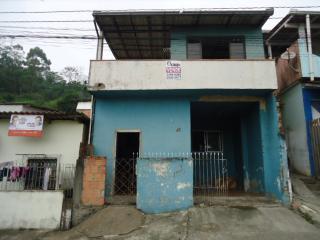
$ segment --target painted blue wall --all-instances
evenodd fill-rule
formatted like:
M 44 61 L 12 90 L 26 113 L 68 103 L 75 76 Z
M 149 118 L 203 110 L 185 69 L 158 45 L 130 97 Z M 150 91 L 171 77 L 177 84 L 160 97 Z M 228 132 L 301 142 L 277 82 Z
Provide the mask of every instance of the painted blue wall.
M 107 156 L 107 189 L 106 194 L 109 195 L 112 184 L 113 186 L 114 172 L 114 167 L 116 132 L 118 130 L 137 130 L 141 131 L 140 152 L 190 152 L 191 146 L 190 131 L 190 105 L 189 100 L 182 98 L 132 98 L 128 99 L 122 98 L 106 98 L 98 97 L 96 99 L 93 138 L 94 151 L 95 155 Z
M 242 149 L 243 164 L 244 184 L 245 191 L 262 193 L 265 189 L 264 185 L 264 171 L 263 154 L 262 154 L 264 145 L 263 147 L 262 143 L 259 110 L 259 103 L 256 103 L 241 120 Z
M 186 159 L 178 158 L 163 159 L 151 158 L 139 158 L 137 161 L 137 208 L 146 213 L 158 213 L 181 210 L 186 209 L 193 206 L 193 164 L 192 159 L 184 158 Z
M 115 151 L 116 130 L 139 130 L 141 133 L 141 139 L 140 152 L 190 152 L 191 148 L 190 102 L 196 100 L 196 97 L 151 97 L 132 97 L 128 98 L 122 97 L 101 97 L 96 96 L 96 103 L 93 134 L 93 142 L 95 155 L 107 156 L 107 179 L 106 196 L 110 195 L 114 179 Z M 278 127 L 277 112 L 275 100 L 271 93 L 265 99 L 265 103 L 258 104 L 242 121 L 242 135 L 243 156 L 244 160 L 251 184 L 249 190 L 256 192 L 265 192 L 281 200 L 285 199 L 285 194 L 286 180 L 283 176 L 287 167 L 287 161 L 283 143 L 278 133 Z M 229 156 L 232 160 L 234 152 L 231 152 Z M 235 142 L 231 142 L 230 149 L 231 149 Z M 225 138 L 226 142 L 233 139 Z M 234 171 L 233 166 L 230 172 Z
M 304 109 L 304 113 L 306 129 L 307 139 L 307 144 L 309 155 L 310 171 L 312 176 L 315 176 L 316 172 L 315 171 L 315 164 L 313 156 L 313 152 L 311 134 L 311 126 L 313 118 L 312 115 L 312 101 L 317 100 L 319 100 L 320 96 L 320 90 L 316 89 L 314 89 L 302 88 L 303 99 Z
M 261 29 L 245 27 L 227 27 L 229 28 L 221 27 L 204 27 L 202 28 L 190 28 L 176 29 L 172 30 L 171 35 L 171 59 L 178 60 L 182 60 L 187 59 L 187 39 L 190 37 L 218 37 L 239 36 L 243 36 L 245 39 L 245 45 L 246 55 L 247 59 L 265 59 L 264 48 L 263 37 Z
M 278 122 L 278 115 L 277 111 L 276 100 L 271 92 L 266 98 L 266 103 L 265 107 L 260 109 L 260 117 L 261 131 L 263 151 L 264 175 L 265 189 L 266 194 L 281 200 L 285 203 L 288 203 L 289 199 L 287 189 L 288 191 L 288 178 L 287 180 L 288 172 L 287 157 L 285 143 L 279 133 Z
M 309 62 L 309 57 L 308 52 L 307 41 L 305 32 L 305 28 L 302 24 L 299 28 L 299 34 L 300 36 L 298 40 L 299 49 L 300 61 L 301 68 L 302 74 L 301 72 L 302 77 L 310 77 Z M 312 57 L 313 61 L 314 73 L 315 77 L 320 77 L 320 56 L 313 54 Z

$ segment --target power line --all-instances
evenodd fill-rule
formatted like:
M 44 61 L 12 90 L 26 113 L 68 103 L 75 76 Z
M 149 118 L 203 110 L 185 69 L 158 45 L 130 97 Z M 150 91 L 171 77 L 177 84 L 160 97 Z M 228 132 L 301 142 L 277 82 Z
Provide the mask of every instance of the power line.
M 45 27 L 30 27 L 28 26 L 27 28 L 30 29 L 36 29 L 53 30 L 60 30 L 77 31 L 95 31 L 95 29 L 94 28 L 90 29 L 78 28 L 61 28 Z M 26 29 L 26 28 L 27 27 L 20 26 L 4 26 L 0 25 L 0 28 L 5 28 L 22 29 Z
M 97 37 L 89 36 L 60 36 L 56 35 L 54 36 L 46 35 L 48 36 L 40 35 L 0 35 L 0 38 L 44 38 L 63 39 L 94 39 L 98 39 Z
M 93 18 L 92 20 L 0 20 L 0 22 L 5 23 L 40 23 L 38 22 L 43 23 L 56 23 L 60 22 L 64 23 L 69 22 L 93 22 Z
M 198 8 L 199 10 L 208 9 L 215 9 L 219 10 L 219 9 L 223 10 L 242 9 L 242 10 L 247 9 L 260 9 L 273 8 L 278 9 L 299 8 L 305 9 L 310 8 L 320 8 L 320 5 L 314 5 L 308 6 L 302 5 L 304 6 L 257 6 L 239 7 L 235 7 L 231 8 L 227 7 L 220 7 L 202 8 Z M 38 11 L 0 11 L 0 14 L 42 14 L 61 13 L 91 13 L 94 11 L 89 9 L 85 9 L 83 10 L 58 10 Z M 160 9 L 128 9 L 127 12 L 133 11 L 138 12 L 136 11 L 143 10 L 153 11 L 152 10 L 156 11 Z M 102 13 L 105 10 L 101 10 Z M 109 11 L 112 12 L 112 11 L 113 10 Z

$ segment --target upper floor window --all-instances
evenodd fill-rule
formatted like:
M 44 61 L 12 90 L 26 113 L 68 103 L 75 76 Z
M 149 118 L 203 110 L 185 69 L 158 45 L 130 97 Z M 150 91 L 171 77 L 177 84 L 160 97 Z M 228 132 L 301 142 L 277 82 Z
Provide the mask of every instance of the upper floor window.
M 244 38 L 242 37 L 203 37 L 201 38 L 189 38 L 187 45 L 187 58 L 190 59 L 246 59 L 245 51 Z

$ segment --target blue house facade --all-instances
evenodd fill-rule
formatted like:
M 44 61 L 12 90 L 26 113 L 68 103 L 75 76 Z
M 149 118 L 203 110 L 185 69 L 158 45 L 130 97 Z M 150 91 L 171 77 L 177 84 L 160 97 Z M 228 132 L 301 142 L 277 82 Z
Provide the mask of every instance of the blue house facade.
M 277 82 L 274 61 L 265 59 L 263 39 L 261 27 L 273 12 L 272 8 L 260 11 L 221 12 L 213 11 L 148 11 L 129 12 L 123 11 L 93 12 L 100 38 L 105 38 L 116 59 L 112 61 L 97 60 L 91 61 L 90 72 L 90 84 L 94 101 L 94 110 L 92 126 L 92 141 L 95 155 L 107 156 L 106 202 L 111 201 L 116 196 L 136 195 L 137 207 L 147 212 L 161 212 L 187 208 L 197 201 L 198 197 L 209 197 L 233 192 L 238 194 L 255 193 L 272 197 L 287 202 L 287 160 L 284 142 L 279 134 L 277 104 L 273 91 L 277 89 Z M 97 50 L 102 50 L 102 40 Z M 98 51 L 97 57 L 102 58 Z
M 267 42 L 271 48 L 273 56 L 277 58 L 276 62 L 279 88 L 278 95 L 280 101 L 283 123 L 283 131 L 285 132 L 288 149 L 288 155 L 290 167 L 292 171 L 308 176 L 319 176 L 320 172 L 319 163 L 320 159 L 319 151 L 320 147 L 319 142 L 320 95 L 320 49 L 319 28 L 316 27 L 319 23 L 318 19 L 320 12 L 291 11 L 267 36 Z

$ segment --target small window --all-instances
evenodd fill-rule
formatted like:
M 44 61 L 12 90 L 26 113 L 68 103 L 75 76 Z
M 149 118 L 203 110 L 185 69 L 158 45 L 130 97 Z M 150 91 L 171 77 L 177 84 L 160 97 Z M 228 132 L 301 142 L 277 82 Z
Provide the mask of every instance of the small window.
M 203 37 L 201 38 L 192 38 L 188 39 L 187 50 L 187 55 L 188 59 L 244 59 L 246 58 L 245 54 L 244 39 L 243 37 Z
M 199 42 L 189 42 L 188 45 L 187 53 L 188 55 L 188 59 L 202 59 L 202 49 L 201 42 L 197 41 Z

